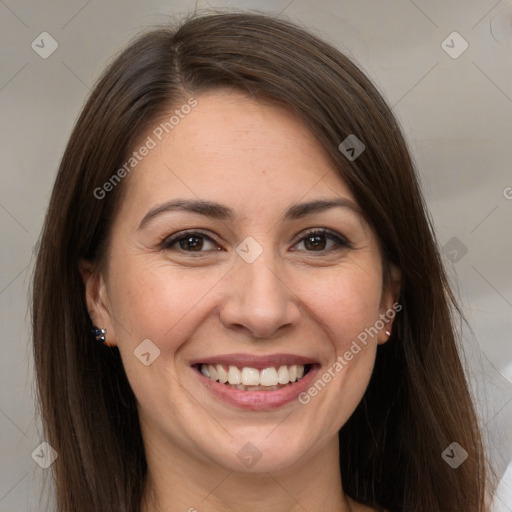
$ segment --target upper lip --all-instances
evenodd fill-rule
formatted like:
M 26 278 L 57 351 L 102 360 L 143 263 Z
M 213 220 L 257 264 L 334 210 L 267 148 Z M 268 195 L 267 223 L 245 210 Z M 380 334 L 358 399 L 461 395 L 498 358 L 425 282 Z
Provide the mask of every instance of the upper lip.
M 235 366 L 239 368 L 248 367 L 258 369 L 262 369 L 270 367 L 274 367 L 296 365 L 311 365 L 318 364 L 318 361 L 308 357 L 292 354 L 280 354 L 256 355 L 237 353 L 239 354 L 228 354 L 206 357 L 189 362 L 191 366 L 202 364 L 212 364 L 210 365 L 220 364 L 230 366 Z

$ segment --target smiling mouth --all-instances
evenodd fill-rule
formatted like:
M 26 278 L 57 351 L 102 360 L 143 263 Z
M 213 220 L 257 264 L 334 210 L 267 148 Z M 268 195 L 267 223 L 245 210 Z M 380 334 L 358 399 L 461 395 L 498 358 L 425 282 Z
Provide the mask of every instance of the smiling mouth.
M 307 375 L 312 368 L 312 364 L 297 364 L 291 365 L 269 366 L 265 368 L 258 369 L 251 367 L 240 367 L 232 365 L 212 364 L 199 363 L 192 366 L 205 377 L 215 382 L 221 383 L 228 387 L 242 391 L 273 391 L 294 385 Z

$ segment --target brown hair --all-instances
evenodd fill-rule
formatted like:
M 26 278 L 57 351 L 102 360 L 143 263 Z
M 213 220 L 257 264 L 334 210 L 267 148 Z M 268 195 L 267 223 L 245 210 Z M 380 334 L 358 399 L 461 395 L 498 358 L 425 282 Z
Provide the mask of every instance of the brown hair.
M 395 320 L 391 340 L 378 348 L 375 367 L 367 391 L 353 415 L 339 432 L 341 473 L 345 492 L 359 502 L 396 511 L 433 512 L 480 512 L 484 511 L 485 465 L 481 437 L 457 348 L 454 320 L 460 313 L 445 276 L 432 227 L 405 142 L 393 114 L 369 79 L 345 55 L 296 25 L 265 16 L 245 13 L 192 17 L 176 29 L 161 28 L 142 35 L 115 59 L 99 80 L 76 123 L 59 168 L 42 233 L 33 284 L 33 341 L 38 390 L 46 439 L 60 455 L 53 466 L 59 512 L 137 512 L 141 504 L 147 468 L 134 397 L 123 368 L 118 349 L 106 347 L 90 339 L 91 322 L 85 304 L 85 293 L 78 267 L 81 258 L 100 263 L 108 246 L 109 232 L 125 183 L 120 183 L 100 201 L 93 194 L 122 166 L 139 136 L 181 100 L 212 88 L 233 87 L 262 100 L 277 102 L 296 112 L 323 146 L 361 206 L 380 241 L 385 262 L 394 264 L 402 271 L 401 310 Z M 349 161 L 337 148 L 349 134 L 355 134 L 367 147 L 355 161 Z M 470 454 L 459 468 L 453 470 L 440 455 L 455 440 Z

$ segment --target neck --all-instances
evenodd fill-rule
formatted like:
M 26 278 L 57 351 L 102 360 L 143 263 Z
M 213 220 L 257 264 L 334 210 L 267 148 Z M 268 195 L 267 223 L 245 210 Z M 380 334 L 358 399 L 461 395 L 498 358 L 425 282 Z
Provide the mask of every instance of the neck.
M 210 512 L 233 512 L 241 510 L 245 512 L 258 512 L 263 509 L 267 512 L 304 512 L 304 510 L 322 510 L 326 512 L 351 512 L 352 508 L 342 489 L 339 465 L 339 449 L 337 435 L 320 450 L 311 457 L 299 460 L 292 467 L 272 472 L 234 472 L 213 462 L 206 463 L 163 440 L 164 444 L 154 443 L 146 447 L 146 456 L 148 469 L 144 499 L 141 508 L 141 512 L 165 512 L 182 511 L 195 512 L 203 510 Z

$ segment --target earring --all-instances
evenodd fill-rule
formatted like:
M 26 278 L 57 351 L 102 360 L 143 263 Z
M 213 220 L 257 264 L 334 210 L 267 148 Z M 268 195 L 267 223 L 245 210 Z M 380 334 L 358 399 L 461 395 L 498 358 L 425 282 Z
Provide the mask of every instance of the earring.
M 385 330 L 386 335 L 389 337 L 391 334 L 391 332 L 387 330 Z
M 105 343 L 106 339 L 106 328 L 99 329 L 98 327 L 94 326 L 91 332 L 92 335 L 95 340 L 101 342 L 101 343 Z

